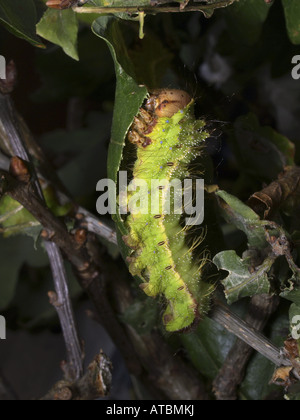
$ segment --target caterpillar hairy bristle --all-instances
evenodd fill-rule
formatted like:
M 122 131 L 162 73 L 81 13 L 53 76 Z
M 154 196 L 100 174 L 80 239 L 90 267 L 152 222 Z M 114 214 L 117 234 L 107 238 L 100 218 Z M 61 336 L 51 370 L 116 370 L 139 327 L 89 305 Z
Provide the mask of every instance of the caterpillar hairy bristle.
M 193 254 L 203 240 L 203 235 L 193 239 L 189 246 L 188 239 L 193 227 L 182 225 L 183 215 L 175 212 L 175 192 L 165 187 L 164 182 L 170 183 L 175 180 L 179 180 L 181 186 L 184 180 L 193 178 L 190 172 L 196 173 L 196 169 L 191 168 L 191 164 L 201 153 L 204 141 L 209 137 L 204 120 L 195 120 L 193 109 L 193 100 L 188 93 L 181 90 L 161 89 L 154 92 L 149 96 L 130 127 L 127 138 L 129 142 L 136 146 L 137 156 L 133 170 L 133 180 L 139 179 L 145 181 L 147 186 L 147 195 L 156 197 L 159 201 L 156 213 L 152 214 L 149 202 L 146 212 L 129 213 L 125 221 L 129 234 L 122 238 L 131 251 L 128 261 L 130 272 L 143 280 L 139 287 L 150 297 L 163 296 L 166 304 L 162 318 L 167 331 L 188 331 L 195 325 L 207 309 L 213 287 L 202 279 L 202 274 L 207 258 L 203 254 L 200 260 L 194 259 Z M 168 198 L 171 202 L 173 210 L 169 213 L 164 211 Z M 135 192 L 130 189 L 127 198 L 129 204 Z M 153 187 L 153 180 L 159 180 L 159 186 Z M 195 200 L 191 196 L 189 205 Z

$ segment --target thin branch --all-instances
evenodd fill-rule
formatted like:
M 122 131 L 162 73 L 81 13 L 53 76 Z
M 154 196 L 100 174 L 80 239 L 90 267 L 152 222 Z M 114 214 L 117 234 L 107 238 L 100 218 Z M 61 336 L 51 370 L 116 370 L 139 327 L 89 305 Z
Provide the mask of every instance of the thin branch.
M 290 360 L 285 356 L 282 353 L 277 347 L 262 334 L 248 324 L 235 314 L 230 311 L 228 307 L 217 301 L 209 316 L 221 325 L 227 330 L 232 333 L 250 346 L 268 359 L 277 366 L 291 366 Z
M 228 0 L 226 1 L 219 1 L 219 2 L 207 5 L 197 5 L 187 6 L 183 8 L 179 6 L 166 6 L 160 7 L 152 6 L 145 6 L 111 7 L 75 7 L 73 10 L 77 13 L 84 13 L 107 14 L 126 13 L 130 14 L 134 14 L 144 12 L 147 14 L 168 13 L 174 13 L 197 12 L 201 12 L 205 14 L 205 15 L 214 9 L 223 8 L 229 6 L 237 0 Z
M 30 156 L 24 143 L 22 139 L 22 134 L 19 129 L 18 118 L 16 118 L 16 114 L 13 103 L 10 96 L 0 93 L 0 102 L 1 116 L 0 123 L 1 145 L 5 152 L 12 157 L 15 156 L 20 158 L 24 161 L 29 163 L 32 167 L 33 185 L 37 193 L 43 201 L 44 198 L 42 191 L 36 174 L 33 167 Z
M 83 373 L 83 360 L 81 346 L 79 339 L 78 331 L 73 311 L 67 283 L 67 277 L 62 257 L 58 247 L 53 242 L 45 240 L 44 245 L 49 257 L 56 293 L 52 292 L 49 292 L 50 303 L 54 306 L 58 314 L 63 334 L 67 349 L 67 365 L 64 370 L 66 379 L 79 379 Z
M 118 245 L 116 231 L 112 228 L 98 219 L 98 218 L 85 209 L 79 206 L 77 213 L 77 217 L 80 221 L 80 226 L 84 228 L 88 231 L 97 235 L 105 239 L 114 245 Z

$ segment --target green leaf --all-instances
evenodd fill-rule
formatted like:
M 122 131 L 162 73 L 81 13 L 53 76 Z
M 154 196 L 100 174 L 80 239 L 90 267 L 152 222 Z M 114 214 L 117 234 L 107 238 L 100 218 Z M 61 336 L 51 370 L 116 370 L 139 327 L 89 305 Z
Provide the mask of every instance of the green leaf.
M 199 325 L 195 333 L 180 335 L 180 339 L 186 350 L 189 358 L 199 372 L 206 377 L 210 379 L 214 379 L 222 366 L 228 352 L 235 341 L 235 337 L 227 331 L 219 324 L 209 318 L 205 318 Z
M 37 17 L 35 5 L 33 0 L 1 0 L 0 7 L 0 21 L 5 28 L 18 37 L 24 39 L 29 42 L 33 45 L 37 47 L 44 47 L 40 40 L 36 34 L 35 28 Z
M 291 289 L 287 289 L 283 291 L 280 295 L 282 297 L 294 303 L 298 306 L 300 307 L 300 291 L 297 287 L 297 289 L 293 289 L 294 286 L 292 284 Z
M 289 37 L 292 43 L 297 45 L 300 44 L 300 2 L 297 0 L 282 0 L 285 16 L 287 29 Z
M 32 216 L 30 212 L 17 202 L 8 196 L 5 196 L 0 199 L 0 218 L 1 232 L 5 238 L 12 235 L 23 234 L 31 236 L 36 242 L 42 228 L 39 222 Z M 69 212 L 71 205 L 67 204 L 63 206 L 59 204 L 55 193 L 51 186 L 47 186 L 43 191 L 46 203 L 50 210 L 57 216 L 64 216 Z
M 270 385 L 271 378 L 274 372 L 274 364 L 259 353 L 255 353 L 250 360 L 247 366 L 246 375 L 244 380 L 241 386 L 239 391 L 241 399 L 258 401 L 268 397 L 268 393 L 272 395 L 272 391 L 277 391 L 278 387 L 274 385 Z
M 268 278 L 268 274 L 274 262 L 274 258 L 269 257 L 258 267 L 252 267 L 248 259 L 241 259 L 234 250 L 220 252 L 214 257 L 213 262 L 218 268 L 229 272 L 229 274 L 222 282 L 225 288 L 225 293 L 228 304 L 231 304 L 243 297 L 252 296 L 259 294 L 269 293 L 270 289 L 270 284 Z
M 120 27 L 120 23 L 117 19 L 105 16 L 98 19 L 93 24 L 92 29 L 96 35 L 105 40 L 111 52 L 114 61 L 117 83 L 116 88 L 115 103 L 112 128 L 108 159 L 108 177 L 117 183 L 117 177 L 122 159 L 126 135 L 135 115 L 137 114 L 140 107 L 148 92 L 146 86 L 139 86 L 136 81 L 133 65 L 129 57 Z M 121 218 L 118 213 L 115 218 L 119 229 L 125 234 L 126 232 Z
M 253 45 L 259 40 L 261 33 L 263 24 L 268 16 L 270 5 L 260 0 L 241 0 L 234 3 L 230 8 L 226 10 L 226 17 L 228 25 L 228 28 L 234 40 L 241 42 L 247 45 Z
M 249 246 L 260 249 L 264 249 L 267 245 L 263 223 L 260 219 L 258 215 L 249 207 L 237 198 L 231 195 L 225 191 L 220 190 L 216 192 L 216 195 L 222 199 L 225 203 L 219 201 L 219 205 L 223 216 L 228 223 L 235 225 L 238 229 L 243 231 L 247 235 L 248 241 Z
M 295 144 L 291 142 L 288 138 L 274 130 L 273 128 L 266 126 L 260 128 L 260 132 L 263 137 L 267 139 L 276 146 L 281 156 L 282 162 L 284 166 L 288 165 L 292 166 L 295 165 Z
M 40 36 L 57 45 L 63 48 L 64 52 L 69 56 L 75 60 L 79 60 L 77 49 L 77 45 L 78 23 L 76 15 L 72 9 L 60 11 L 61 10 L 48 9 L 45 13 L 40 21 L 36 26 L 37 32 Z
M 31 231 L 31 227 L 35 231 L 37 227 L 38 229 L 36 233 L 41 230 L 41 226 L 31 214 L 21 205 L 19 203 L 8 196 L 3 196 L 0 201 L 0 219 L 1 229 L 4 236 L 5 237 L 12 235 Z

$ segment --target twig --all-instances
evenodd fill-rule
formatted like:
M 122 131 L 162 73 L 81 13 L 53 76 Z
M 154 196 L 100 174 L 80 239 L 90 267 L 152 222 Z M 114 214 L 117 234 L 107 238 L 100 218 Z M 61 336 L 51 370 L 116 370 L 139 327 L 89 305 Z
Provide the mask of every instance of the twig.
M 14 111 L 14 106 L 11 99 L 8 95 L 4 95 L 0 92 L 0 104 L 1 114 L 0 129 L 2 149 L 4 145 L 4 151 L 10 155 L 11 157 L 15 156 L 20 158 L 24 161 L 29 163 L 33 167 L 30 156 L 22 140 L 22 135 L 19 130 L 18 120 Z M 41 199 L 44 199 L 43 194 L 36 174 L 33 168 L 32 170 L 33 180 L 33 186 Z
M 253 348 L 244 342 L 238 339 L 231 349 L 218 375 L 214 381 L 214 391 L 218 400 L 237 400 L 237 388 L 242 382 L 244 377 L 245 369 L 253 352 Z M 251 300 L 245 320 L 250 325 L 258 331 L 262 331 L 270 316 L 278 306 L 279 300 L 277 296 L 263 295 L 256 295 Z
M 67 349 L 67 356 L 68 358 L 66 367 L 64 370 L 66 379 L 79 379 L 82 375 L 83 369 L 81 345 L 79 341 L 79 337 L 77 332 L 77 328 L 67 285 L 67 277 L 62 257 L 58 247 L 53 242 L 45 240 L 44 245 L 49 257 L 56 293 L 52 292 L 49 292 L 50 303 L 54 306 L 59 317 L 62 330 Z
M 160 7 L 152 6 L 139 6 L 117 7 L 75 7 L 73 10 L 77 13 L 83 13 L 108 14 L 124 13 L 133 14 L 141 12 L 145 12 L 146 14 L 169 13 L 199 12 L 201 12 L 205 14 L 213 9 L 222 8 L 226 7 L 234 3 L 237 0 L 228 0 L 226 1 L 219 1 L 219 2 L 207 5 L 198 5 L 186 6 L 185 8 L 181 8 L 178 6 L 166 6 Z
M 276 223 L 272 221 L 266 221 L 262 223 L 263 227 L 264 225 L 266 238 L 272 248 L 272 251 L 275 257 L 281 256 L 285 256 L 286 259 L 292 272 L 296 274 L 299 279 L 300 276 L 300 269 L 295 262 L 292 255 L 292 247 L 290 239 L 287 237 L 288 235 L 284 228 Z M 279 231 L 279 237 L 274 236 L 270 234 L 268 228 L 270 228 Z
M 88 211 L 80 206 L 77 211 L 77 216 L 80 220 L 80 226 L 84 228 L 88 231 L 97 235 L 105 239 L 111 243 L 117 245 L 117 240 L 116 231 L 112 228 L 106 224 L 101 221 Z M 81 219 L 82 215 L 84 217 Z
M 262 334 L 256 330 L 231 311 L 226 306 L 217 301 L 212 311 L 209 315 L 213 320 L 217 322 L 230 332 L 232 333 L 257 351 L 277 366 L 290 366 L 291 364 L 290 360 L 282 354 L 280 350 Z

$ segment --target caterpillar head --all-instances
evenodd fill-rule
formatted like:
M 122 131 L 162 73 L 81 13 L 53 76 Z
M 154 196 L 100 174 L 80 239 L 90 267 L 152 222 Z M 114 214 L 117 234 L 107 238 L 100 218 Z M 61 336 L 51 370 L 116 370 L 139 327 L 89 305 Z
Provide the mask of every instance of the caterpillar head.
M 170 118 L 180 110 L 186 107 L 190 103 L 192 99 L 189 94 L 182 90 L 174 89 L 161 89 L 153 92 L 146 102 L 145 107 L 148 111 L 152 113 L 158 117 L 165 117 Z
M 189 94 L 184 91 L 176 89 L 160 89 L 154 91 L 147 100 L 144 107 L 140 108 L 139 115 L 135 117 L 132 125 L 128 133 L 128 140 L 133 144 L 139 147 L 145 148 L 152 143 L 151 139 L 148 136 L 152 131 L 157 122 L 157 118 L 170 118 L 180 110 L 185 108 L 192 100 Z

